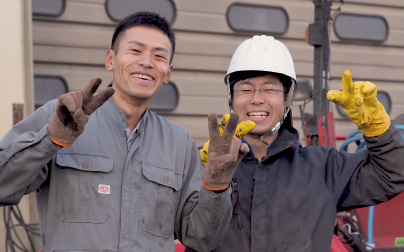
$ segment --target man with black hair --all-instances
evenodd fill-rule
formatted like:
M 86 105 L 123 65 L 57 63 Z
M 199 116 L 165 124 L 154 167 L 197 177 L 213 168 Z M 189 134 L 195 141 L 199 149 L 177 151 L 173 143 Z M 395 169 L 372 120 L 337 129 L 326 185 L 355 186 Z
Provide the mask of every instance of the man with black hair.
M 18 204 L 24 195 L 35 191 L 36 195 L 44 252 L 57 251 L 85 252 L 116 251 L 174 251 L 174 239 L 178 239 L 185 245 L 199 251 L 208 251 L 216 247 L 225 234 L 231 215 L 231 190 L 229 186 L 234 171 L 242 157 L 248 150 L 247 146 L 233 136 L 239 117 L 233 114 L 221 137 L 215 113 L 209 116 L 209 132 L 212 139 L 208 163 L 204 169 L 193 140 L 183 128 L 170 122 L 148 109 L 149 104 L 162 85 L 169 82 L 175 46 L 174 34 L 166 21 L 154 13 L 140 12 L 129 16 L 120 22 L 113 36 L 111 47 L 107 52 L 105 64 L 107 70 L 113 72 L 113 85 L 94 95 L 102 80 L 94 78 L 83 90 L 65 94 L 58 99 L 49 102 L 12 128 L 0 142 L 0 205 Z

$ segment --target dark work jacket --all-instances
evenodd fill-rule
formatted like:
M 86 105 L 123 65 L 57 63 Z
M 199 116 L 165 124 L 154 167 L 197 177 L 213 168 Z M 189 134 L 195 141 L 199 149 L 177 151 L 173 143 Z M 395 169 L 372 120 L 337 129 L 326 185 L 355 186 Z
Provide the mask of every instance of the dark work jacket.
M 328 148 L 321 146 L 301 147 L 297 131 L 292 128 L 281 130 L 278 137 L 268 149 L 268 154 L 261 161 L 257 160 L 252 152 L 248 153 L 243 159 L 236 171 L 233 178 L 233 186 L 234 206 L 232 218 L 225 238 L 215 252 L 234 251 L 247 252 L 251 251 L 290 252 L 308 251 L 323 252 L 330 252 L 332 238 L 337 212 L 359 207 L 372 205 L 389 200 L 404 190 L 404 140 L 393 124 L 385 133 L 377 137 L 365 138 L 368 152 L 354 153 L 340 152 L 333 148 Z

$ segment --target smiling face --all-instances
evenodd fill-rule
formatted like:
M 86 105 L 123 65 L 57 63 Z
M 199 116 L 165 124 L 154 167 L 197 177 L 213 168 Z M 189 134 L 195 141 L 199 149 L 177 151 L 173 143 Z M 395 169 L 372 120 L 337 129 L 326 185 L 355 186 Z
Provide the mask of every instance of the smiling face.
M 107 69 L 113 72 L 113 86 L 115 90 L 114 100 L 121 104 L 125 102 L 127 103 L 142 104 L 148 105 L 153 97 L 163 85 L 169 81 L 172 67 L 169 61 L 172 54 L 172 48 L 170 40 L 164 33 L 157 29 L 144 26 L 136 26 L 126 30 L 120 39 L 118 50 L 108 50 L 105 64 Z
M 240 121 L 251 120 L 256 123 L 256 128 L 249 133 L 251 134 L 258 135 L 262 135 L 271 130 L 282 118 L 284 114 L 285 105 L 286 105 L 284 93 L 280 92 L 261 94 L 257 89 L 264 86 L 273 88 L 274 89 L 283 89 L 283 86 L 281 82 L 276 76 L 269 74 L 267 75 L 249 78 L 242 80 L 240 80 L 234 84 L 233 91 L 232 105 L 234 112 L 238 114 L 240 118 Z M 254 93 L 250 94 L 239 92 L 242 88 L 238 88 L 246 85 L 250 85 L 256 89 Z

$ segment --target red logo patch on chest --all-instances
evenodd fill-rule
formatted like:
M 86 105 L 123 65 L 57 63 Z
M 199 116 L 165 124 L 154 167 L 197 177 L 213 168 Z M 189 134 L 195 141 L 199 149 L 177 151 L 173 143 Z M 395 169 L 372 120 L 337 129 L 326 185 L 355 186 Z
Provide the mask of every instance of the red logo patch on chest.
M 110 194 L 110 185 L 105 185 L 99 184 L 98 187 L 98 193 L 105 194 Z

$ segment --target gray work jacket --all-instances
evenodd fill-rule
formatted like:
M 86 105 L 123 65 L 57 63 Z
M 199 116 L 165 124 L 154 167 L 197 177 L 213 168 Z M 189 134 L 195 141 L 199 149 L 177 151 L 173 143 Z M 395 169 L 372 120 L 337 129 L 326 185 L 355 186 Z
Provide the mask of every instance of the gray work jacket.
M 57 251 L 84 251 L 88 252 L 109 251 L 175 251 L 174 239 L 179 239 L 182 243 L 201 251 L 208 251 L 214 248 L 224 236 L 231 216 L 231 188 L 220 194 L 209 191 L 201 186 L 200 176 L 204 168 L 200 160 L 194 141 L 183 128 L 159 116 L 150 110 L 146 111 L 139 125 L 134 142 L 128 150 L 125 132 L 127 119 L 111 98 L 91 115 L 83 133 L 70 148 L 62 148 L 52 143 L 47 135 L 47 124 L 53 115 L 57 100 L 49 102 L 12 128 L 0 142 L 0 205 L 18 204 L 23 195 L 36 191 L 38 209 L 44 252 Z

